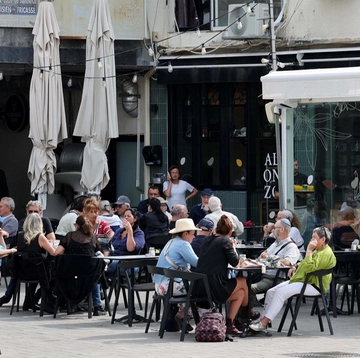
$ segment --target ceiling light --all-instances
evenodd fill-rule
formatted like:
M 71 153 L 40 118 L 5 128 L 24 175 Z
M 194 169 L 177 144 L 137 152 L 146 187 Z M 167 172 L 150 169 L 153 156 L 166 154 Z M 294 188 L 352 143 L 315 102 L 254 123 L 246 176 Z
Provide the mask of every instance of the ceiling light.
M 152 57 L 154 54 L 154 52 L 151 46 L 149 46 L 148 51 L 149 56 Z
M 67 86 L 69 87 L 72 87 L 72 78 L 71 76 L 67 82 Z
M 102 69 L 103 67 L 102 63 L 99 57 L 98 60 L 98 69 Z
M 244 27 L 243 26 L 240 19 L 238 19 L 237 24 L 237 29 L 240 30 Z
M 133 83 L 137 83 L 138 77 L 137 78 L 137 74 L 136 72 L 133 76 L 132 81 Z
M 0 81 L 3 80 L 3 73 L 4 72 L 0 71 Z
M 196 33 L 197 33 L 197 37 L 200 38 L 201 37 L 201 33 L 200 28 L 197 28 Z
M 102 78 L 103 84 L 101 85 L 105 88 L 107 88 L 106 78 L 104 77 Z

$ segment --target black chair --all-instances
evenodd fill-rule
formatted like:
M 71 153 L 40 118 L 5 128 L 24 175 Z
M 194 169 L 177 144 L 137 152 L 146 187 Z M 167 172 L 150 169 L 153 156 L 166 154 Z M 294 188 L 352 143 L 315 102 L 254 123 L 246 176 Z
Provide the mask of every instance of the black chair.
M 14 308 L 16 302 L 17 309 L 16 307 L 16 312 L 19 312 L 19 307 L 21 287 L 21 284 L 25 284 L 25 289 L 26 295 L 29 299 L 30 307 L 32 308 L 33 312 L 36 312 L 36 310 L 34 292 L 31 288 L 31 285 L 36 285 L 40 284 L 40 280 L 27 280 L 19 279 L 18 277 L 15 291 L 13 295 L 12 305 L 11 306 L 10 315 L 12 315 Z M 42 317 L 44 312 L 44 306 L 46 299 L 46 289 L 42 288 L 41 289 L 41 297 L 40 312 L 39 316 Z
M 146 240 L 146 244 L 148 250 L 149 247 L 154 247 L 156 251 L 157 250 L 161 251 L 165 246 L 170 239 L 172 237 L 168 234 L 165 235 L 157 236 L 156 237 L 152 237 Z
M 71 314 L 71 307 L 81 302 L 87 297 L 88 299 L 88 318 L 92 318 L 92 290 L 99 281 L 104 272 L 105 264 L 104 260 L 83 255 L 61 255 L 56 256 L 55 265 L 55 287 L 54 291 L 57 297 L 56 299 L 53 317 L 56 318 L 61 296 L 67 301 L 67 314 Z
M 16 302 L 17 305 L 16 312 L 19 312 L 21 284 L 25 284 L 26 290 L 26 295 L 29 300 L 30 306 L 34 312 L 36 312 L 35 301 L 35 290 L 38 284 L 41 286 L 41 295 L 40 316 L 43 316 L 46 298 L 46 294 L 49 287 L 49 279 L 48 270 L 45 264 L 45 258 L 43 255 L 23 252 L 16 252 L 13 257 L 13 271 L 14 279 L 17 279 L 15 291 L 13 294 L 12 304 L 10 312 L 11 316 Z
M 355 297 L 356 295 L 358 309 L 358 313 L 360 313 L 360 279 L 355 276 L 354 271 L 354 265 L 358 265 L 358 261 L 357 257 L 352 253 L 341 253 L 343 254 L 336 255 L 337 261 L 336 271 L 333 277 L 334 293 L 333 295 L 336 299 L 336 288 L 338 285 L 343 287 L 340 310 L 342 310 L 344 305 L 345 296 L 347 300 L 348 313 L 353 314 L 355 302 Z M 349 286 L 351 289 L 351 305 L 350 303 Z
M 136 282 L 135 273 L 135 268 L 141 268 L 148 265 L 156 265 L 158 259 L 152 258 L 146 259 L 132 259 L 125 261 L 119 261 L 117 268 L 117 281 L 120 282 L 123 276 L 125 279 L 125 285 L 118 285 L 116 290 L 116 294 L 111 322 L 113 324 L 115 320 L 115 317 L 119 299 L 120 291 L 123 287 L 128 291 L 128 315 L 124 316 L 116 321 L 127 321 L 129 327 L 131 327 L 134 319 L 139 322 L 144 322 L 146 319 L 149 296 L 150 292 L 155 290 L 155 286 L 153 282 L 148 282 L 142 283 Z M 139 292 L 146 292 L 146 299 L 145 304 L 144 317 L 137 314 L 135 310 L 134 295 L 135 291 L 138 295 Z M 122 275 L 120 272 L 124 271 Z M 142 306 L 139 308 L 142 309 Z
M 155 292 L 153 296 L 153 300 L 150 311 L 145 330 L 145 333 L 148 333 L 149 328 L 152 321 L 152 318 L 155 307 L 156 307 L 156 310 L 155 321 L 158 321 L 160 318 L 161 301 L 163 301 L 165 297 L 164 295 L 159 295 Z M 164 270 L 163 268 L 149 265 L 147 267 L 149 274 L 153 275 L 154 274 L 164 275 Z
M 197 302 L 207 302 L 211 309 L 214 305 L 212 300 L 208 280 L 206 274 L 199 273 L 164 269 L 164 275 L 170 279 L 168 291 L 165 296 L 163 317 L 168 317 L 169 315 L 171 305 L 185 304 L 183 323 L 181 331 L 180 341 L 184 341 L 186 330 L 188 313 L 190 306 L 196 325 L 199 321 L 199 317 L 196 305 Z M 185 296 L 173 296 L 173 283 L 175 278 L 180 278 L 184 283 L 187 293 Z M 203 284 L 206 291 L 206 296 L 202 297 L 197 297 L 193 295 L 193 289 L 195 284 L 200 283 L 197 281 L 202 281 Z M 165 329 L 166 319 L 162 319 L 160 330 L 160 338 L 163 338 Z
M 291 336 L 294 326 L 296 329 L 296 319 L 298 315 L 303 298 L 304 297 L 310 297 L 314 299 L 311 315 L 316 311 L 318 318 L 320 329 L 323 333 L 324 329 L 318 299 L 321 298 L 324 307 L 324 311 L 326 316 L 329 328 L 330 334 L 333 335 L 333 330 L 326 300 L 325 295 L 323 284 L 323 277 L 327 275 L 332 274 L 333 269 L 328 269 L 324 270 L 320 270 L 312 272 L 307 274 L 301 290 L 299 294 L 294 295 L 288 299 L 287 304 L 282 317 L 278 330 L 280 333 L 287 316 L 289 310 L 292 310 L 292 300 L 295 296 L 296 298 L 295 310 L 293 311 L 292 320 L 288 332 L 287 336 Z M 311 276 L 317 276 L 319 280 L 320 290 L 319 294 L 315 296 L 306 296 L 304 292 Z

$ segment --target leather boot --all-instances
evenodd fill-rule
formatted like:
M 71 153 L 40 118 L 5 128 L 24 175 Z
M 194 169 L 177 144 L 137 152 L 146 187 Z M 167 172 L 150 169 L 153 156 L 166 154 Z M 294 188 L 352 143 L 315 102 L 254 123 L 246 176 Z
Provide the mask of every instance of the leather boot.
M 237 330 L 232 319 L 228 318 L 226 318 L 226 334 L 228 335 L 232 335 L 239 336 L 243 333 L 241 331 Z

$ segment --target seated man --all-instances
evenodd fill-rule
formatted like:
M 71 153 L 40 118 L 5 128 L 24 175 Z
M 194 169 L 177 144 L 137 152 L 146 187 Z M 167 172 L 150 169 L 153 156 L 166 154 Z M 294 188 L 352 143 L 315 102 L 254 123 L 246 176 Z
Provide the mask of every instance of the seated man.
M 209 214 L 211 212 L 209 206 L 209 200 L 212 195 L 213 195 L 213 191 L 209 188 L 205 188 L 201 193 L 201 203 L 197 204 L 192 207 L 190 212 L 189 217 L 193 219 L 195 225 L 197 225 L 199 221 L 205 217 L 205 215 Z
M 119 216 L 113 214 L 110 202 L 106 200 L 103 200 L 99 202 L 99 220 L 101 220 L 107 223 L 113 231 L 115 233 L 121 226 L 122 228 L 122 223 L 119 217 Z
M 270 256 L 274 256 L 280 258 L 280 262 L 285 266 L 293 266 L 299 259 L 301 254 L 296 244 L 292 240 L 289 235 L 291 228 L 290 220 L 282 218 L 275 222 L 273 231 L 276 241 L 268 248 L 260 254 L 259 258 L 264 259 L 268 258 Z M 256 294 L 264 293 L 273 286 L 277 270 L 276 269 L 267 269 L 266 273 L 261 275 L 259 282 L 252 283 L 250 293 L 249 291 L 250 297 L 249 304 L 252 310 L 254 306 L 256 298 Z M 286 279 L 285 275 L 282 279 Z
M 13 213 L 15 209 L 15 203 L 13 199 L 9 197 L 3 197 L 0 202 L 0 215 L 3 220 L 2 226 L 3 236 L 5 240 L 6 245 L 11 247 L 15 245 L 15 240 L 11 240 L 10 238 L 14 238 L 17 234 L 18 230 L 18 221 Z

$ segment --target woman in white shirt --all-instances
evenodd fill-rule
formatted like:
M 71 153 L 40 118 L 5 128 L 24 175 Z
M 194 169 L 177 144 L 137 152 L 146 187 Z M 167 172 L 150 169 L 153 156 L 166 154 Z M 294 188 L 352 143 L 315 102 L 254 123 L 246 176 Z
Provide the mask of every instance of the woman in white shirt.
M 181 172 L 178 166 L 172 165 L 169 169 L 169 174 L 167 180 L 163 185 L 163 193 L 167 198 L 167 202 L 170 209 L 174 206 L 178 204 L 186 205 L 186 201 L 197 194 L 198 190 L 191 185 L 187 182 L 180 179 Z M 187 197 L 186 195 L 187 191 L 191 193 Z

